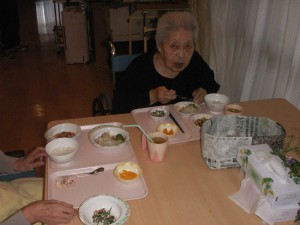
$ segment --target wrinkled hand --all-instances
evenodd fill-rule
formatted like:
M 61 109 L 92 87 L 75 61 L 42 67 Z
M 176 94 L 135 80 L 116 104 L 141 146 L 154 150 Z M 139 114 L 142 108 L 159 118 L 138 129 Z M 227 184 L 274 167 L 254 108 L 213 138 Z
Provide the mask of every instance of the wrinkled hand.
M 204 100 L 204 96 L 207 94 L 206 90 L 202 88 L 197 88 L 199 89 L 194 90 L 192 94 L 193 98 L 193 102 L 197 104 L 201 104 Z
M 15 162 L 15 166 L 14 167 L 16 172 L 18 172 L 27 171 L 37 167 L 43 166 L 44 164 L 43 157 L 47 157 L 47 155 L 43 147 L 38 147 L 36 148 L 26 156 L 24 158 L 16 160 Z
M 166 104 L 172 100 L 176 99 L 176 91 L 174 90 L 170 90 L 163 86 L 161 86 L 154 89 L 150 90 L 149 94 L 150 96 L 150 105 L 154 104 L 156 102 L 160 102 L 162 104 Z
M 64 223 L 69 223 L 73 216 L 77 215 L 77 210 L 74 209 L 73 206 L 64 202 L 53 200 L 40 200 L 42 201 L 37 201 L 30 204 L 26 206 L 22 209 L 22 211 L 25 217 L 30 224 L 35 224 L 33 223 L 39 222 L 44 223 L 48 225 L 54 225 Z

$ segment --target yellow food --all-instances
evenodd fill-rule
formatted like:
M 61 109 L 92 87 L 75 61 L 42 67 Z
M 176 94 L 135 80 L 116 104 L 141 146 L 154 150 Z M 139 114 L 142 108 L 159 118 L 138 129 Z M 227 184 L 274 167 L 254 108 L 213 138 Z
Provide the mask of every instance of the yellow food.
M 173 129 L 170 129 L 169 132 L 167 128 L 164 128 L 163 131 L 164 134 L 169 135 L 173 135 L 174 133 Z
M 134 172 L 126 170 L 123 170 L 119 175 L 120 178 L 125 180 L 129 180 L 134 179 L 136 178 L 138 174 Z

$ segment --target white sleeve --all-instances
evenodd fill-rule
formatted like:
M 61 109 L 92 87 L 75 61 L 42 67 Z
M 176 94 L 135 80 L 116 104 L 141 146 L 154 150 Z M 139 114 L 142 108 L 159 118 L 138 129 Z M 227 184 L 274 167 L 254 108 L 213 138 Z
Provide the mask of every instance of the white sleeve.
M 0 225 L 30 225 L 29 223 L 24 216 L 21 210 L 17 212 L 13 215 L 4 221 L 0 222 Z

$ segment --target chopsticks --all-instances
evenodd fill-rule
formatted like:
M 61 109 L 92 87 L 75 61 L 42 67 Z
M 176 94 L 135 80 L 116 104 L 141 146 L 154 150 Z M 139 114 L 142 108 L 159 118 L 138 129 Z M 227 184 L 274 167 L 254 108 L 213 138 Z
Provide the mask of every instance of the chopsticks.
M 184 133 L 184 131 L 180 125 L 178 123 L 172 114 L 170 112 L 170 117 L 174 123 L 178 126 L 181 132 Z

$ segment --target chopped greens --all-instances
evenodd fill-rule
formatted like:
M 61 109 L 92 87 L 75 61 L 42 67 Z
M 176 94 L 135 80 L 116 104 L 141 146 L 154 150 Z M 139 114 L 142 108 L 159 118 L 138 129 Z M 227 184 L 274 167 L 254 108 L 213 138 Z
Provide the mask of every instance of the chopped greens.
M 151 111 L 151 115 L 155 117 L 164 117 L 166 115 L 164 111 L 162 110 L 156 110 L 152 112 Z
M 97 225 L 108 225 L 114 223 L 116 220 L 115 216 L 111 215 L 111 209 L 108 210 L 108 211 L 103 208 L 99 210 L 95 210 L 92 219 L 93 217 L 93 223 Z

